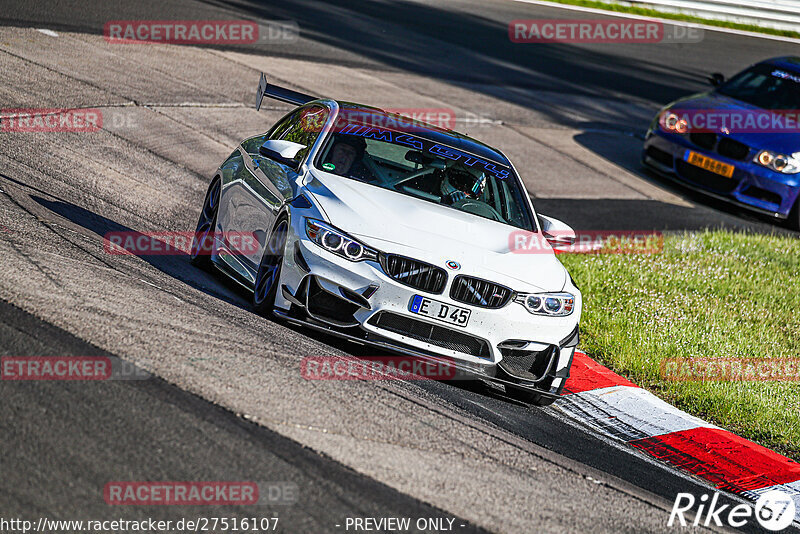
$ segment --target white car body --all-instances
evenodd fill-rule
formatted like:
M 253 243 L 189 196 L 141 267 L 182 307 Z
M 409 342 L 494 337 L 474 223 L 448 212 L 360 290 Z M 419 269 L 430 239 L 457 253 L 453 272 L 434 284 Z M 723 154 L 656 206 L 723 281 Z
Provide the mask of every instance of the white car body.
M 451 358 L 458 368 L 493 383 L 537 393 L 551 402 L 560 392 L 569 373 L 575 347 L 582 304 L 580 292 L 550 247 L 533 254 L 512 251 L 509 237 L 519 229 L 500 222 L 329 172 L 312 164 L 335 124 L 340 108 L 338 101 L 317 99 L 311 103 L 325 108 L 330 112 L 319 136 L 295 169 L 254 152 L 256 146 L 272 147 L 277 159 L 293 156 L 291 141 L 270 141 L 267 134 L 244 141 L 215 173 L 221 184 L 215 228 L 219 237 L 231 232 L 255 232 L 259 249 L 238 255 L 222 236 L 215 239 L 210 260 L 214 266 L 249 289 L 255 290 L 262 256 L 277 221 L 285 221 L 286 232 L 274 301 L 268 304 L 279 317 L 345 337 L 414 356 Z M 389 275 L 383 262 L 391 254 L 443 268 L 447 275 L 445 290 L 435 295 L 410 286 Z M 305 226 L 308 219 L 325 222 L 383 255 L 381 261 L 352 261 L 330 251 L 311 239 Z M 459 275 L 485 280 L 513 290 L 512 298 L 500 308 L 492 309 L 451 299 L 451 286 Z M 568 316 L 535 315 L 515 299 L 515 295 L 546 292 L 574 294 L 574 311 Z M 417 295 L 469 312 L 467 326 L 458 326 L 410 312 L 410 305 Z M 531 380 L 529 375 L 509 372 L 511 367 L 502 365 L 506 357 L 545 352 L 549 360 L 546 380 Z M 537 226 L 535 233 L 547 242 L 529 196 L 524 195 Z M 382 313 L 392 313 L 391 328 L 374 321 Z M 325 314 L 315 313 L 314 295 L 322 295 Z M 415 335 L 397 326 L 411 325 Z M 474 292 L 475 282 L 468 280 L 464 283 Z M 544 217 L 546 224 L 564 224 Z M 466 335 L 478 341 L 463 344 Z M 341 298 L 341 306 L 330 304 Z M 430 331 L 428 339 L 419 331 Z

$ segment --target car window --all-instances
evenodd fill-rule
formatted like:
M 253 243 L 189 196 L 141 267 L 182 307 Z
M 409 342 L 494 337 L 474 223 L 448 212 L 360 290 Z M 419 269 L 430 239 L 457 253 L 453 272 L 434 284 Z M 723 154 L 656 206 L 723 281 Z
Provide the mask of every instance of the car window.
M 272 140 L 283 139 L 304 144 L 308 147 L 299 153 L 301 159 L 305 156 L 315 141 L 328 116 L 328 110 L 322 106 L 315 105 L 301 108 L 290 113 L 279 120 L 267 133 L 249 138 L 241 143 L 246 152 L 255 155 L 259 153 L 259 149 L 267 139 Z
M 291 124 L 298 112 L 296 111 L 285 116 L 276 123 L 271 129 L 268 133 L 267 139 L 280 139 L 280 137 L 286 130 L 290 124 Z
M 481 217 L 531 231 L 536 230 L 526 199 L 527 193 L 510 167 L 503 163 L 487 160 L 445 145 L 407 133 L 360 126 L 352 128 L 346 126 L 331 134 L 316 160 L 315 166 L 321 170 L 439 204 Z
M 271 134 L 270 139 L 279 139 L 299 143 L 307 146 L 299 152 L 296 159 L 302 161 L 319 136 L 328 116 L 328 110 L 324 106 L 316 105 L 302 107 L 294 113 L 285 124 L 279 124 L 273 133 L 274 137 Z
M 248 154 L 255 155 L 259 154 L 259 149 L 267 139 L 279 139 L 281 134 L 285 132 L 287 128 L 295 116 L 298 111 L 293 111 L 282 118 L 269 129 L 266 133 L 251 137 L 243 141 L 241 144 L 244 149 Z
M 791 72 L 773 65 L 763 64 L 748 69 L 737 75 L 717 89 L 718 93 L 749 103 L 764 109 L 777 110 L 791 110 L 800 109 L 800 73 Z

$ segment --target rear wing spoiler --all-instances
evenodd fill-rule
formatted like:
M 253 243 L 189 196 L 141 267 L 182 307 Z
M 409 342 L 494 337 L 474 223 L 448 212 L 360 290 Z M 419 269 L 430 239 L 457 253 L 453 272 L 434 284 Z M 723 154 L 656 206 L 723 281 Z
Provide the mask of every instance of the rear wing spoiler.
M 257 91 L 255 109 L 259 110 L 262 104 L 262 100 L 266 96 L 273 99 L 299 106 L 317 99 L 318 97 L 311 96 L 286 88 L 274 85 L 268 84 L 264 73 L 261 73 L 260 79 Z

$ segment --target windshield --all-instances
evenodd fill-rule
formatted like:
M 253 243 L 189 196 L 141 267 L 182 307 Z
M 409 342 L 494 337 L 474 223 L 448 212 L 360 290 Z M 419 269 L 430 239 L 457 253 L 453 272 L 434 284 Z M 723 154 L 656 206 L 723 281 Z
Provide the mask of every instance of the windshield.
M 444 145 L 403 132 L 349 123 L 331 135 L 317 158 L 315 166 L 321 170 L 446 206 L 468 213 L 531 231 L 535 230 L 524 192 L 510 168 L 499 163 L 480 158 Z
M 800 109 L 800 74 L 769 65 L 757 65 L 742 72 L 717 89 L 718 93 L 746 102 L 764 109 L 775 110 L 795 110 Z

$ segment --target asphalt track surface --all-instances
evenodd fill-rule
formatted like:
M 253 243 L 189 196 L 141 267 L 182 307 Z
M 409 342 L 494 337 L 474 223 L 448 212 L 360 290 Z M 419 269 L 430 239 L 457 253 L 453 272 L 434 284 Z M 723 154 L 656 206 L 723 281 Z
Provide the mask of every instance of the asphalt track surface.
M 704 76 L 715 70 L 729 75 L 760 58 L 800 52 L 795 44 L 712 32 L 695 45 L 514 45 L 507 40 L 506 23 L 517 18 L 587 18 L 581 14 L 515 2 L 347 2 L 339 5 L 292 1 L 257 5 L 245 2 L 61 2 L 56 6 L 4 0 L 0 20 L 1 107 L 96 107 L 103 110 L 104 129 L 94 133 L 2 133 L 0 139 L 0 299 L 2 355 L 112 354 L 135 363 L 158 377 L 145 381 L 85 385 L 2 382 L 0 516 L 72 518 L 213 516 L 223 511 L 109 507 L 102 501 L 102 486 L 110 480 L 293 480 L 300 488 L 300 502 L 276 511 L 285 532 L 336 531 L 345 517 L 449 517 L 469 528 L 505 532 L 658 532 L 666 530 L 669 508 L 680 490 L 700 495 L 709 489 L 570 421 L 557 407 L 539 409 L 519 404 L 472 383 L 410 382 L 307 382 L 300 377 L 299 360 L 308 355 L 372 354 L 362 348 L 266 320 L 251 313 L 245 293 L 189 265 L 186 256 L 117 257 L 103 252 L 101 237 L 110 230 L 192 230 L 211 172 L 242 138 L 263 131 L 289 107 L 276 104 L 257 114 L 251 107 L 258 72 L 304 91 L 390 107 L 451 107 L 457 114 L 456 128 L 504 149 L 520 168 L 537 208 L 580 229 L 696 229 L 719 226 L 758 232 L 784 231 L 766 221 L 712 202 L 644 173 L 638 166 L 639 137 L 655 111 L 667 101 L 705 88 Z M 297 20 L 302 39 L 290 45 L 218 47 L 107 44 L 101 36 L 105 21 L 137 19 L 238 19 Z M 226 515 L 253 515 L 252 509 L 230 509 Z
M 77 519 L 115 517 L 132 520 L 144 515 L 155 520 L 207 517 L 250 518 L 276 518 L 283 531 L 325 532 L 347 517 L 421 517 L 439 520 L 452 519 L 460 532 L 484 532 L 477 528 L 314 453 L 299 444 L 155 378 L 148 380 L 28 383 L 3 388 L 2 430 L 7 442 L 21 445 L 5 449 L 1 462 L 4 480 L 2 489 L 3 517 Z M 117 508 L 114 515 L 96 490 L 112 480 L 237 480 L 244 471 L 263 488 L 297 487 L 296 496 L 252 506 L 212 506 L 199 512 L 197 506 L 152 506 L 145 512 L 127 507 Z M 67 356 L 113 356 L 6 303 L 0 302 L 4 357 L 36 351 L 40 354 Z

